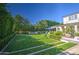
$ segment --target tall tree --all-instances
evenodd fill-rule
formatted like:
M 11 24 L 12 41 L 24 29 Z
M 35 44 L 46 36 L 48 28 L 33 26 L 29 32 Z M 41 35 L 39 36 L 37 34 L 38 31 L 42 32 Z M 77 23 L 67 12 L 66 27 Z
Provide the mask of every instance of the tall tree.
M 36 28 L 40 30 L 45 30 L 43 29 L 47 28 L 51 26 L 54 26 L 59 24 L 61 24 L 55 21 L 47 20 L 42 20 L 40 21 L 36 24 Z
M 31 25 L 31 24 L 28 19 L 23 19 L 25 18 L 20 15 L 16 15 L 15 19 L 16 23 L 16 29 L 14 30 L 19 31 L 30 31 Z
M 5 44 L 6 46 L 6 44 L 9 40 L 10 39 L 10 35 L 13 34 L 13 28 L 14 22 L 13 18 L 9 12 L 8 12 L 6 8 L 6 4 L 0 4 L 0 49 L 4 47 Z
M 12 32 L 13 23 L 13 19 L 11 15 L 7 10 L 6 8 L 6 4 L 0 4 L 0 38 L 3 38 Z

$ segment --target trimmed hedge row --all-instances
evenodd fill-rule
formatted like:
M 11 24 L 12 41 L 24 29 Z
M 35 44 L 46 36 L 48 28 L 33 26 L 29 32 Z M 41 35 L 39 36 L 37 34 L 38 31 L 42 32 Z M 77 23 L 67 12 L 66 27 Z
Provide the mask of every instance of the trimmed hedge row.
M 61 31 L 50 31 L 47 35 L 48 37 L 56 40 L 60 40 L 63 34 Z

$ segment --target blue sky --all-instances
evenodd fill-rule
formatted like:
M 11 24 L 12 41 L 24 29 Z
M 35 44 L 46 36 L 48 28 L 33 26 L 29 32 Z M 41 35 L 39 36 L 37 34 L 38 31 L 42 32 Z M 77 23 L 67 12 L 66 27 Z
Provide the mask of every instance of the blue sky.
M 19 3 L 15 4 L 7 4 L 8 9 L 14 17 L 15 15 L 19 14 L 21 15 L 25 18 L 28 18 L 30 22 L 31 20 L 32 24 L 35 24 L 37 21 L 45 19 L 52 20 L 59 22 L 63 22 L 63 18 L 62 17 L 71 13 L 78 12 L 79 12 L 79 3 L 24 3 L 26 4 L 22 3 Z

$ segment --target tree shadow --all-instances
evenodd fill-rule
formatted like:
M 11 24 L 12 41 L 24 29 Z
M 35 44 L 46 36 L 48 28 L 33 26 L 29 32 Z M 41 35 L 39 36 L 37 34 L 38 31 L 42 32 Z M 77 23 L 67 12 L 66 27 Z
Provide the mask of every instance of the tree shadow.
M 42 44 L 46 44 L 44 42 L 40 41 L 38 40 L 40 39 L 36 39 L 31 36 L 27 35 L 29 36 L 24 36 L 16 37 L 14 41 L 13 41 L 11 45 L 9 45 L 5 51 L 14 51 L 27 48 L 37 46 Z M 11 48 L 10 49 L 10 47 L 11 47 Z M 15 48 L 14 49 L 14 47 L 15 47 Z
M 60 48 L 55 47 L 55 48 L 50 49 L 43 52 L 41 52 L 34 55 L 57 55 L 57 54 L 62 52 L 63 50 L 64 49 Z
M 41 42 L 39 38 L 37 38 L 37 39 L 33 37 L 30 35 L 24 35 L 22 36 L 17 36 L 14 40 L 7 48 L 4 52 L 9 52 L 16 51 L 29 48 L 32 47 L 41 45 L 45 45 L 47 46 L 42 46 L 40 49 L 40 47 L 28 50 L 26 50 L 14 53 L 10 53 L 9 55 L 29 55 L 27 54 L 31 53 L 42 50 L 48 48 L 52 46 L 55 46 L 55 43 L 54 45 L 52 41 L 52 44 L 48 44 L 42 41 Z M 62 48 L 58 48 L 56 47 L 45 51 L 44 52 L 35 54 L 36 55 L 57 55 L 57 54 L 62 52 L 64 49 Z M 5 54 L 4 53 L 4 55 L 5 55 Z
M 12 43 L 8 46 L 4 52 L 8 52 L 17 51 L 22 49 L 26 49 L 32 47 L 41 45 L 45 45 L 47 43 L 40 41 L 38 41 L 40 40 L 33 37 L 31 35 L 27 35 L 21 36 L 22 35 L 18 36 L 17 36 Z M 21 53 L 23 54 L 22 51 Z M 26 53 L 27 53 L 27 52 L 26 51 Z M 19 52 L 19 54 L 20 54 L 20 53 Z

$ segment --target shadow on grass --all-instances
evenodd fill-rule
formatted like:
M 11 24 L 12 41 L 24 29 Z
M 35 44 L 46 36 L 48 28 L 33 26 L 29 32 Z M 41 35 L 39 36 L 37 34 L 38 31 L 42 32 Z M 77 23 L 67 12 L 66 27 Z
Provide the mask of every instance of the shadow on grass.
M 17 35 L 13 42 L 9 45 L 5 51 L 9 52 L 14 51 L 21 50 L 22 49 L 26 49 L 30 47 L 38 46 L 43 44 L 47 44 L 41 41 L 38 41 L 40 40 L 32 37 L 33 36 L 27 35 L 22 35 L 24 36 L 20 35 Z
M 43 52 L 36 54 L 37 55 L 56 55 L 63 52 L 65 50 L 77 44 L 73 43 L 66 43 L 66 44 L 53 48 Z M 61 55 L 67 55 L 65 53 Z M 68 52 L 67 53 L 68 55 Z M 70 54 L 70 53 L 69 52 L 69 54 Z
M 41 40 L 37 38 L 37 39 L 29 35 L 17 35 L 14 41 L 9 45 L 5 51 L 6 52 L 18 51 L 19 50 L 25 49 L 36 46 L 43 45 L 47 45 L 42 47 L 41 47 L 29 50 L 19 52 L 11 54 L 12 55 L 24 55 L 35 52 L 41 50 L 48 48 L 52 46 L 56 46 L 53 44 L 48 44 L 42 41 L 39 41 Z M 58 53 L 62 52 L 63 48 L 60 48 L 56 47 L 45 51 L 44 52 L 35 54 L 36 55 L 56 55 Z M 52 43 L 53 43 L 53 42 L 52 41 Z
M 41 52 L 34 55 L 55 55 L 62 52 L 63 50 L 64 49 L 60 48 L 55 47 L 55 48 L 50 49 L 43 52 Z

